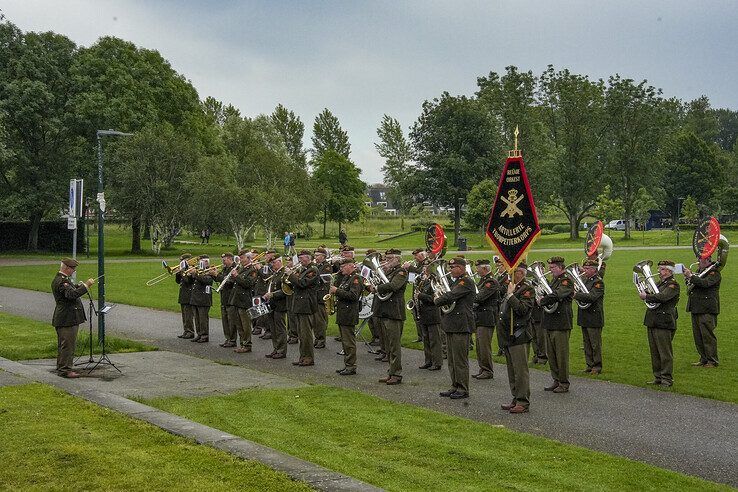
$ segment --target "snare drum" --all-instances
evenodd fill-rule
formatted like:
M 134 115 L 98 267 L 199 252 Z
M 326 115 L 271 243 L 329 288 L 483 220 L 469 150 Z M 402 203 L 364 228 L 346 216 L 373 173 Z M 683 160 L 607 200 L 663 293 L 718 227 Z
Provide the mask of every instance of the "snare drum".
M 361 306 L 359 314 L 359 319 L 364 319 L 369 318 L 372 314 L 372 306 L 374 297 L 374 293 L 361 297 Z
M 272 310 L 268 303 L 262 303 L 252 307 L 247 310 L 252 320 L 258 318 L 271 312 Z

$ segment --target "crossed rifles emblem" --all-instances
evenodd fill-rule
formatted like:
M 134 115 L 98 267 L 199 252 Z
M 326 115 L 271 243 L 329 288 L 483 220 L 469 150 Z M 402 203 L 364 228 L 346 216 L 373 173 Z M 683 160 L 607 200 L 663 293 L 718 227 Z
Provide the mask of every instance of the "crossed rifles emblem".
M 504 196 L 500 196 L 501 200 L 505 202 L 508 206 L 501 212 L 501 217 L 507 217 L 511 218 L 518 214 L 522 216 L 524 215 L 521 209 L 517 205 L 524 197 L 524 195 L 518 196 L 518 191 L 515 189 L 508 190 L 508 194 L 507 198 Z

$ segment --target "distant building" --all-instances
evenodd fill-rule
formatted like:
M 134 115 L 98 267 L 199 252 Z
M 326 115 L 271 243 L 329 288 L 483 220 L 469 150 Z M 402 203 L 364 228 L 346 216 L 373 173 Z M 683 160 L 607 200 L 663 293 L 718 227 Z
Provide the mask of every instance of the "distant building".
M 398 212 L 389 196 L 389 188 L 385 185 L 381 183 L 368 185 L 367 194 L 370 200 L 364 204 L 374 209 L 379 208 L 383 209 L 387 213 L 393 215 L 397 215 Z

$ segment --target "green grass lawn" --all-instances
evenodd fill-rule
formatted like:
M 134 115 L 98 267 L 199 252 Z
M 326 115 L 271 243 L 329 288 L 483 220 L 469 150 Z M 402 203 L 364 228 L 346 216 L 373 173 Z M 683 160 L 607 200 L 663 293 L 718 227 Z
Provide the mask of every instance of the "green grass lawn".
M 122 415 L 76 398 L 44 385 L 30 384 L 0 388 L 0 426 L 3 430 L 0 439 L 0 488 L 7 490 L 114 490 L 119 491 L 194 490 L 201 491 L 234 490 L 275 491 L 312 490 L 307 486 L 256 462 L 241 460 L 228 454 L 170 434 L 151 425 L 131 419 Z
M 408 405 L 395 403 L 357 392 L 329 387 L 317 386 L 308 388 L 281 390 L 246 390 L 232 395 L 202 398 L 166 398 L 145 402 L 159 408 L 255 441 L 389 490 L 602 490 L 718 490 L 726 487 L 641 463 L 570 445 Z
M 0 356 L 13 360 L 20 360 L 53 358 L 57 357 L 57 339 L 55 330 L 50 324 L 0 312 Z M 108 336 L 106 340 L 106 349 L 107 353 L 134 352 L 156 350 L 156 348 L 139 342 Z M 89 354 L 89 332 L 82 326 L 78 335 L 75 355 Z M 96 330 L 93 336 L 93 353 L 100 353 L 100 348 L 97 342 Z
M 690 264 L 694 259 L 691 250 L 656 250 L 652 251 L 616 249 L 607 267 L 605 308 L 606 324 L 603 334 L 604 373 L 598 378 L 639 386 L 652 379 L 646 331 L 642 323 L 646 307 L 637 296 L 632 280 L 632 266 L 639 261 L 649 258 L 656 262 L 663 257 Z M 738 403 L 738 335 L 732 327 L 738 326 L 738 305 L 732 302 L 738 295 L 738 283 L 734 280 L 738 274 L 738 262 L 730 262 L 723 271 L 724 279 L 721 288 L 722 307 L 717 332 L 721 365 L 716 369 L 693 368 L 689 365 L 698 358 L 693 344 L 690 317 L 685 311 L 686 295 L 682 276 L 677 277 L 683 289 L 679 307 L 680 317 L 674 343 L 674 372 L 675 384 L 672 391 Z M 178 287 L 172 278 L 152 287 L 145 287 L 145 281 L 161 272 L 161 267 L 155 263 L 138 262 L 134 263 L 111 263 L 106 266 L 106 291 L 108 301 L 175 311 L 180 308 L 176 303 Z M 56 265 L 0 268 L 0 285 L 44 291 L 48 292 L 51 280 L 56 270 Z M 571 368 L 573 373 L 584 367 L 580 329 L 574 328 L 571 339 Z M 413 320 L 407 319 L 403 335 L 403 346 L 421 348 L 420 344 L 413 343 L 416 334 Z M 96 265 L 84 265 L 79 266 L 79 278 L 95 276 Z M 568 262 L 581 261 L 581 254 L 569 251 L 561 251 Z M 555 253 L 538 253 L 534 250 L 529 256 L 529 261 L 540 260 L 550 257 Z M 215 304 L 210 315 L 218 318 L 220 314 L 218 296 L 214 295 Z M 332 334 L 336 332 L 335 323 L 331 321 Z M 409 287 L 406 294 L 410 296 Z

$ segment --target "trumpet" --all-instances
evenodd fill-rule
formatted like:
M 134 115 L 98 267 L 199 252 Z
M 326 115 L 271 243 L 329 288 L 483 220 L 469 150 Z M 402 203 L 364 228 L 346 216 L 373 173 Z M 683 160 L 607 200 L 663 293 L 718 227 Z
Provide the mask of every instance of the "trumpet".
M 201 258 L 200 255 L 196 257 L 192 257 L 186 260 L 182 260 L 179 264 L 174 267 L 169 267 L 167 260 L 162 260 L 162 265 L 166 272 L 159 275 L 153 278 L 146 282 L 146 286 L 152 286 L 156 284 L 161 282 L 173 274 L 179 273 L 183 267 L 183 262 L 188 267 L 196 266 Z
M 650 269 L 653 263 L 651 260 L 643 260 L 635 265 L 633 269 L 633 281 L 638 293 L 655 294 L 659 293 L 658 287 L 653 279 L 658 275 L 656 274 L 652 274 Z M 657 302 L 649 302 L 644 300 L 644 302 L 649 309 L 655 309 L 661 305 Z

